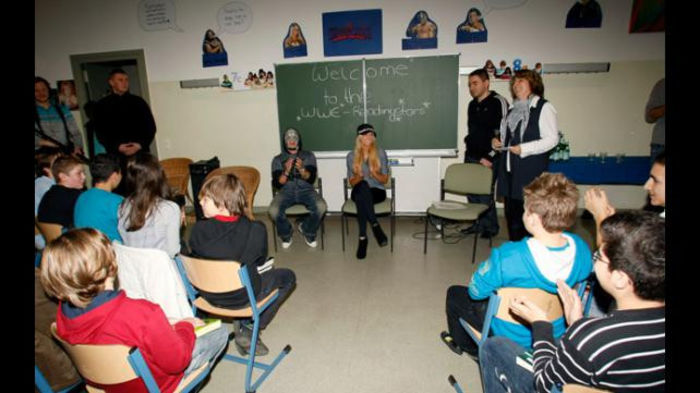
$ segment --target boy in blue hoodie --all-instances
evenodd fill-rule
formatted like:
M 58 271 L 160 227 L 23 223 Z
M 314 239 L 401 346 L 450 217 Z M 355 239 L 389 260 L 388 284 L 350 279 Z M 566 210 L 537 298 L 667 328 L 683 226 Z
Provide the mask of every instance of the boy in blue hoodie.
M 479 352 L 476 343 L 470 338 L 458 321 L 462 318 L 478 330 L 482 329 L 489 296 L 503 287 L 537 288 L 557 294 L 557 280 L 563 280 L 571 287 L 586 279 L 592 271 L 592 262 L 590 248 L 579 236 L 565 231 L 575 223 L 579 194 L 575 184 L 561 174 L 553 174 L 545 172 L 524 188 L 524 208 L 523 220 L 527 231 L 533 235 L 516 242 L 508 242 L 492 250 L 490 257 L 481 264 L 473 275 L 468 287 L 452 285 L 447 291 L 446 309 L 449 332 L 442 332 L 441 337 L 451 350 L 458 354 L 466 352 L 475 358 Z M 525 326 L 494 318 L 491 324 L 493 335 L 507 337 L 525 348 L 532 348 L 531 330 Z M 564 317 L 553 322 L 555 338 L 561 337 L 565 329 Z

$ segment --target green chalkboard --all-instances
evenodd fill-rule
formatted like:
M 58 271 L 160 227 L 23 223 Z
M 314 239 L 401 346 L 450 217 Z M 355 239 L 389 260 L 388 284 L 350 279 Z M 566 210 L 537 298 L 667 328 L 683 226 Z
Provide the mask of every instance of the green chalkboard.
M 366 93 L 367 121 L 376 127 L 379 145 L 387 150 L 422 150 L 457 149 L 458 55 L 415 57 L 327 62 L 276 65 L 277 98 L 280 134 L 289 127 L 297 128 L 301 132 L 305 149 L 321 152 L 328 151 L 348 151 L 354 146 L 356 126 L 364 122 L 365 108 L 364 98 Z

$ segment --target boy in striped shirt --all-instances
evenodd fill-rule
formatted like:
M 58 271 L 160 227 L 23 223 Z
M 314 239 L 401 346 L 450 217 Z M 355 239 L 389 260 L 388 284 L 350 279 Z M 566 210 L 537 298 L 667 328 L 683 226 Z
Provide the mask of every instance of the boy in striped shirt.
M 602 245 L 594 257 L 594 269 L 601 286 L 617 301 L 618 309 L 600 318 L 583 318 L 581 302 L 576 293 L 563 282 L 557 283 L 569 328 L 557 344 L 552 336 L 552 326 L 546 319 L 545 312 L 525 298 L 514 299 L 510 306 L 512 312 L 530 323 L 533 329 L 534 374 L 516 364 L 516 357 L 525 349 L 502 337 L 488 338 L 480 353 L 484 392 L 533 392 L 549 392 L 553 385 L 578 384 L 618 392 L 663 392 L 665 388 L 665 233 L 664 220 L 654 213 L 634 211 L 615 214 L 601 223 Z

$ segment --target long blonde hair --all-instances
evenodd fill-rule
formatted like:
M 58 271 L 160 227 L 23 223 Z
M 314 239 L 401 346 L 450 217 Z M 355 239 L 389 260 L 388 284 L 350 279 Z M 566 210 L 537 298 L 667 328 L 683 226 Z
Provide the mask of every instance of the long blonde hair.
M 354 155 L 353 168 L 354 173 L 362 173 L 362 163 L 367 160 L 370 171 L 379 171 L 380 167 L 380 163 L 376 145 L 376 136 L 372 143 L 368 149 L 366 157 L 362 147 L 362 143 L 361 139 L 362 135 L 357 135 L 356 140 L 354 151 Z

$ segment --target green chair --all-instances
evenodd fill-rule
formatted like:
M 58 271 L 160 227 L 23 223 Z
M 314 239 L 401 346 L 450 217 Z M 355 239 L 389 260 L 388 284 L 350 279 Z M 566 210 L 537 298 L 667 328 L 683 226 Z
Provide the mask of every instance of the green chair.
M 391 195 L 381 202 L 374 205 L 375 215 L 380 216 L 384 216 L 388 215 L 390 218 L 390 236 L 391 252 L 393 252 L 393 241 L 395 230 L 395 201 L 396 197 L 395 184 L 395 177 L 390 177 L 388 182 L 385 184 L 385 188 L 389 191 Z M 357 215 L 357 208 L 355 203 L 350 197 L 352 187 L 349 183 L 347 178 L 343 178 L 344 198 L 344 202 L 341 209 L 341 223 L 342 245 L 342 250 L 345 251 L 345 235 L 349 233 L 348 216 Z M 345 229 L 343 232 L 343 226 Z
M 441 181 L 440 200 L 445 201 L 445 193 L 460 195 L 464 196 L 468 194 L 482 194 L 487 195 L 491 194 L 492 170 L 480 164 L 470 163 L 457 163 L 449 166 L 446 171 L 445 176 Z M 450 206 L 431 205 L 426 211 L 424 247 L 424 254 L 427 254 L 427 241 L 428 225 L 431 216 L 450 221 L 472 221 L 477 224 L 482 213 L 486 211 L 489 206 L 484 204 L 450 201 Z M 474 264 L 478 234 L 475 231 L 472 258 Z M 492 246 L 492 239 L 489 237 L 489 245 Z M 444 224 L 440 230 L 444 233 Z
M 288 216 L 297 216 L 309 214 L 310 212 L 303 204 L 295 204 L 286 209 L 285 214 Z M 313 186 L 320 196 L 322 199 L 323 197 L 322 179 L 316 176 Z M 273 231 L 272 235 L 274 240 L 274 249 L 277 253 L 277 245 L 276 224 L 274 219 L 270 216 Z M 324 239 L 325 229 L 324 218 L 322 218 L 320 226 L 321 232 L 321 249 L 324 250 Z M 279 190 L 275 188 L 274 179 L 272 181 L 273 200 Z

